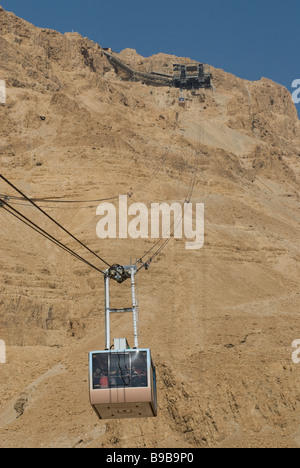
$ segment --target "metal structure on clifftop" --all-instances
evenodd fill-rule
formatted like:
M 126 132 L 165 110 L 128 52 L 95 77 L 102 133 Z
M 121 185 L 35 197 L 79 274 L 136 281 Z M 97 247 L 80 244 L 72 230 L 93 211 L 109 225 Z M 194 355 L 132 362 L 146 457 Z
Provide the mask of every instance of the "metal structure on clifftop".
M 134 81 L 140 81 L 146 84 L 156 86 L 166 86 L 184 89 L 212 89 L 212 76 L 207 66 L 201 63 L 192 63 L 187 65 L 181 64 L 173 64 L 173 75 L 164 74 L 156 72 L 147 73 L 134 70 L 113 54 L 110 49 L 102 49 L 102 52 L 115 69 L 120 69 L 125 72 L 129 80 Z

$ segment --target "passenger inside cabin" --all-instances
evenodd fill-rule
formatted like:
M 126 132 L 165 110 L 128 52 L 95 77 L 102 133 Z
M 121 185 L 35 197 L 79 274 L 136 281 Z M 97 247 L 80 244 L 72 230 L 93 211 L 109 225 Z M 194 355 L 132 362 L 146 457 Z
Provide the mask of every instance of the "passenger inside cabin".
M 108 386 L 108 376 L 103 373 L 102 374 L 100 380 L 100 387 L 101 389 L 106 388 L 108 388 L 109 384 Z
M 95 389 L 99 389 L 108 388 L 108 363 L 107 356 L 105 355 L 94 355 L 93 358 L 93 370 L 94 368 L 93 377 L 93 388 Z
M 147 385 L 147 374 L 146 363 L 142 361 L 136 361 L 135 364 L 136 365 L 132 367 L 132 379 L 133 387 L 146 387 Z
M 97 368 L 93 375 L 93 388 L 95 389 L 100 388 L 100 382 L 101 374 L 101 370 L 98 368 Z

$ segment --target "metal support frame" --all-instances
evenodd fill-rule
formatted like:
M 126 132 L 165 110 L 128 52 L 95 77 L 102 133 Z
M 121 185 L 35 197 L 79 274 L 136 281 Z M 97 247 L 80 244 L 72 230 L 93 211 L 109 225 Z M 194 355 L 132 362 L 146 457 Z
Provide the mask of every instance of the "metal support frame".
M 132 312 L 133 316 L 134 347 L 134 348 L 138 349 L 139 345 L 138 340 L 138 309 L 136 297 L 136 287 L 135 276 L 137 273 L 137 268 L 135 265 L 132 265 L 124 267 L 125 271 L 129 273 L 131 278 L 131 285 L 132 307 L 128 308 L 116 309 L 110 309 L 110 281 L 109 270 L 107 270 L 104 278 L 105 294 L 105 346 L 106 350 L 110 350 L 111 346 L 110 318 L 110 313 L 127 313 Z
M 108 275 L 106 274 L 104 278 L 105 288 L 105 346 L 106 350 L 109 350 L 111 345 L 110 344 L 110 286 L 109 281 L 110 279 Z
M 135 288 L 135 275 L 137 270 L 133 268 L 131 270 L 131 282 L 132 302 L 133 323 L 134 337 L 134 347 L 138 349 L 138 323 L 137 306 Z

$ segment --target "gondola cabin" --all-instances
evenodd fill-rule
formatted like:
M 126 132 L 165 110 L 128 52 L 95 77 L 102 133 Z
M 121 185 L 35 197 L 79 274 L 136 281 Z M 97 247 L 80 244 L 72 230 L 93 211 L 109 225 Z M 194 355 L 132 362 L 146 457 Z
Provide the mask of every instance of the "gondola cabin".
M 180 92 L 178 102 L 180 107 L 185 107 L 186 103 L 186 99 L 185 98 L 183 89 L 181 89 Z
M 142 418 L 153 417 L 157 417 L 157 406 L 156 373 L 151 357 L 151 353 L 149 349 L 128 349 L 124 350 L 96 351 L 89 353 L 89 366 L 90 402 L 99 419 L 105 419 Z

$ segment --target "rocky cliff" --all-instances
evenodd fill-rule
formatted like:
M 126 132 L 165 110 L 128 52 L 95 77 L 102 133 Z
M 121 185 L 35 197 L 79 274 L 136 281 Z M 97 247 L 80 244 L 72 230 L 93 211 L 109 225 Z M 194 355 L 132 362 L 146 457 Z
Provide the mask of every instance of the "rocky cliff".
M 186 108 L 178 107 L 178 90 L 166 87 L 154 87 L 131 81 L 111 66 L 99 45 L 75 33 L 64 34 L 35 27 L 0 8 L 0 79 L 6 82 L 7 100 L 0 108 L 0 151 L 1 173 L 32 198 L 71 200 L 97 200 L 131 192 L 136 187 L 143 186 L 132 196 L 132 202 L 184 202 L 192 180 L 195 180 L 191 201 L 205 204 L 205 244 L 201 250 L 187 251 L 184 241 L 173 239 L 152 264 L 150 270 L 139 273 L 141 345 L 152 349 L 158 372 L 159 414 L 157 419 L 114 422 L 97 420 L 89 404 L 87 352 L 104 346 L 103 277 L 60 250 L 0 209 L 0 337 L 7 343 L 7 364 L 0 366 L 0 447 L 202 447 L 267 446 L 300 447 L 299 368 L 291 360 L 291 344 L 299 335 L 299 181 L 300 125 L 291 96 L 285 88 L 265 78 L 255 82 L 246 81 L 212 67 L 213 89 L 194 93 L 186 91 Z M 152 239 L 100 240 L 96 234 L 96 202 L 66 205 L 49 202 L 42 207 L 92 249 L 111 263 L 129 264 L 130 259 L 138 258 L 154 244 Z M 189 63 L 189 59 L 160 54 L 145 59 L 131 49 L 115 55 L 136 70 L 170 74 L 173 62 Z M 14 206 L 80 254 L 95 261 L 72 240 L 27 203 L 15 200 Z M 126 336 L 132 341 L 132 328 L 128 317 L 117 317 L 112 324 L 113 336 Z M 124 305 L 128 293 L 126 284 L 113 287 L 117 305 Z M 18 195 L 1 181 L 0 193 L 7 196 Z

